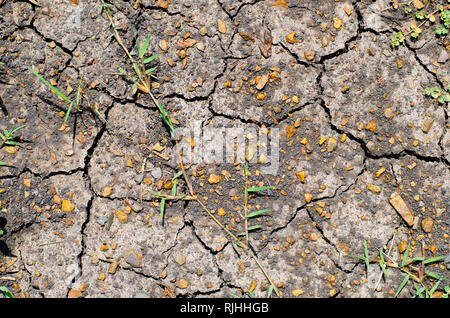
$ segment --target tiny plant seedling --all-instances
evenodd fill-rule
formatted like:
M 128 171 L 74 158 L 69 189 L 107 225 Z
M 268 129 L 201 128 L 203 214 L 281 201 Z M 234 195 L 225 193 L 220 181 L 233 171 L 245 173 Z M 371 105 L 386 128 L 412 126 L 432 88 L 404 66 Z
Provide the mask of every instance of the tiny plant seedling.
M 21 125 L 23 126 L 15 127 L 11 128 L 10 130 L 4 129 L 2 134 L 1 132 L 0 135 L 1 140 L 0 145 L 0 149 L 4 147 L 5 146 L 16 146 L 20 145 L 20 142 L 14 140 L 15 138 L 14 134 L 19 130 L 25 127 L 25 126 Z M 0 161 L 0 166 L 8 166 L 10 165 L 2 161 Z
M 444 104 L 450 102 L 450 84 L 444 89 L 442 89 L 438 87 L 428 88 L 430 89 L 425 89 L 425 93 L 426 95 L 431 97 L 439 102 L 439 103 Z
M 78 85 L 76 93 L 75 100 L 72 100 L 44 78 L 30 67 L 27 68 L 32 73 L 43 83 L 54 93 L 63 100 L 68 103 L 68 108 L 64 117 L 64 123 L 67 123 L 70 114 L 73 110 L 77 112 L 82 112 L 82 91 L 81 80 Z M 91 110 L 95 112 L 105 123 L 107 121 L 102 114 L 95 107 L 91 107 Z
M 428 22 L 432 24 L 436 24 L 439 20 L 440 24 L 435 27 L 435 34 L 438 36 L 445 36 L 449 33 L 450 25 L 450 5 L 439 5 L 432 11 L 428 13 L 421 9 L 415 10 L 415 17 L 417 21 L 421 21 L 417 26 L 416 22 L 411 22 L 409 26 L 409 30 L 405 32 L 401 31 L 395 33 L 395 34 L 391 39 L 391 44 L 393 48 L 399 47 L 400 45 L 404 43 L 405 39 L 409 36 L 414 39 L 416 39 L 420 37 L 423 31 L 422 27 Z M 411 13 L 414 10 L 407 5 L 403 11 L 407 14 Z M 393 6 L 394 9 L 398 9 L 400 4 L 399 3 L 394 1 Z M 436 14 L 439 14 L 439 19 L 436 18 Z M 409 4 L 407 3 L 402 3 L 401 4 Z M 450 0 L 447 0 L 449 4 Z
M 356 255 L 346 255 L 349 257 L 355 258 L 365 263 L 366 267 L 366 274 L 368 274 L 370 263 L 378 263 L 385 278 L 387 275 L 387 267 L 399 270 L 405 274 L 402 281 L 397 289 L 394 297 L 397 297 L 409 282 L 412 281 L 413 285 L 416 290 L 416 294 L 412 297 L 427 298 L 431 298 L 442 281 L 450 281 L 449 279 L 425 268 L 426 265 L 439 262 L 443 260 L 446 256 L 438 256 L 426 258 L 424 256 L 409 258 L 410 250 L 411 247 L 409 243 L 399 264 L 380 249 L 378 252 L 379 254 L 377 259 L 370 258 L 366 240 L 364 243 L 364 256 Z M 443 298 L 447 298 L 449 293 L 449 286 L 444 287 L 445 293 L 441 295 Z M 426 286 L 426 280 L 433 283 L 429 290 Z M 425 249 L 423 245 L 422 250 L 422 255 L 425 255 Z M 388 260 L 388 262 L 385 261 L 385 256 Z M 420 266 L 415 266 L 418 262 Z

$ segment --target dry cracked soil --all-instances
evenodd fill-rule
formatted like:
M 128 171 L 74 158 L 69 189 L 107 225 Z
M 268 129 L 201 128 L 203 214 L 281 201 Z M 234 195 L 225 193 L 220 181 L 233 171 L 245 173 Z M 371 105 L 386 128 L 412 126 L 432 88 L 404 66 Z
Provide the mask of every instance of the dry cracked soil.
M 444 260 L 426 265 L 426 269 L 448 280 L 449 177 L 450 141 L 447 105 L 425 95 L 425 88 L 449 86 L 449 46 L 427 22 L 419 39 L 408 38 L 397 48 L 391 47 L 390 36 L 415 19 L 386 0 L 342 1 L 246 0 L 113 0 L 112 12 L 125 46 L 131 50 L 151 32 L 149 51 L 164 54 L 151 63 L 156 69 L 151 91 L 165 107 L 175 127 L 225 128 L 279 131 L 279 167 L 275 175 L 265 175 L 260 171 L 263 160 L 249 162 L 249 185 L 276 187 L 249 195 L 248 210 L 272 209 L 248 223 L 262 226 L 249 234 L 254 254 L 283 297 L 393 297 L 404 276 L 402 270 L 389 266 L 385 277 L 376 262 L 380 249 L 388 255 L 391 265 L 400 262 L 409 243 L 409 257 L 448 256 Z M 24 1 L 0 0 L 0 129 L 25 125 L 16 134 L 21 146 L 4 146 L 0 151 L 0 160 L 10 165 L 0 168 L 0 286 L 6 286 L 15 297 L 217 297 L 246 296 L 267 297 L 270 283 L 252 256 L 243 250 L 233 248 L 232 241 L 196 201 L 166 201 L 163 223 L 160 217 L 160 202 L 152 193 L 170 193 L 174 175 L 179 169 L 173 140 L 148 95 L 133 92 L 131 83 L 118 74 L 118 69 L 132 70 L 124 52 L 112 36 L 107 17 L 96 0 L 52 0 Z M 205 161 L 184 164 L 193 189 L 213 215 L 235 235 L 244 230 L 244 170 L 242 164 Z M 85 108 L 70 115 L 65 126 L 63 122 L 67 106 L 26 68 L 32 68 L 74 99 L 80 80 Z M 364 263 L 348 254 L 364 255 L 364 241 L 373 260 L 368 270 Z M 410 298 L 416 292 L 410 281 L 397 296 Z M 426 11 L 448 1 L 422 1 Z M 188 193 L 186 183 L 180 178 L 177 193 Z M 437 278 L 427 277 L 422 281 L 427 288 L 436 283 Z M 434 292 L 435 297 L 444 294 L 445 279 Z M 420 276 L 420 261 L 408 269 Z M 246 157 L 256 157 L 256 149 L 246 149 Z M 413 215 L 410 220 L 401 216 L 405 211 Z M 185 140 L 193 147 L 198 140 Z M 102 116 L 91 111 L 92 105 Z

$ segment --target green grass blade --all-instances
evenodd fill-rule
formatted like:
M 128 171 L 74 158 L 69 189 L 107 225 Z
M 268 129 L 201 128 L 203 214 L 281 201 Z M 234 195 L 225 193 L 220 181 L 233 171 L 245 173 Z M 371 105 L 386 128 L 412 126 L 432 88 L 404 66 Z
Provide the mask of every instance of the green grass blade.
M 408 274 L 406 274 L 396 293 L 395 296 L 396 298 L 398 295 L 407 283 L 409 281 L 410 277 Z
M 268 290 L 268 297 L 270 298 L 271 297 L 273 293 L 274 287 L 275 286 L 271 285 L 270 286 Z
M 445 258 L 447 256 L 436 256 L 438 257 L 434 257 L 424 260 L 424 264 L 428 264 L 430 263 L 437 262 Z
M 237 243 L 235 242 L 233 242 L 232 245 L 235 250 L 238 254 L 240 254 Z
M 262 226 L 260 225 L 255 225 L 248 228 L 249 233 L 250 231 L 262 228 Z
M 433 286 L 430 291 L 430 295 L 432 296 L 436 290 L 439 285 L 441 281 L 442 280 L 438 280 Z
M 148 48 L 150 41 L 151 33 L 150 31 L 147 37 L 143 47 L 142 46 L 140 53 L 139 51 L 140 57 L 140 59 L 141 57 L 142 59 L 145 54 Z
M 6 145 L 10 145 L 15 146 L 16 145 L 20 145 L 20 142 L 10 141 L 6 141 L 5 143 Z
M 383 254 L 381 250 L 379 252 L 380 256 L 380 260 L 381 260 L 379 264 L 382 271 L 385 276 L 385 279 L 387 275 L 385 262 Z
M 146 75 L 147 75 L 154 72 L 156 69 L 156 67 L 152 67 L 152 68 L 146 70 Z
M 31 68 L 29 66 L 28 69 L 30 71 L 36 76 L 46 85 L 51 89 L 60 97 L 69 103 L 73 103 L 70 99 L 55 87 L 46 80 L 40 75 Z
M 11 135 L 17 131 L 24 128 L 26 126 L 24 125 L 17 127 L 14 128 L 10 131 Z
M 165 205 L 165 201 L 167 201 L 163 198 L 162 200 L 161 198 L 160 209 L 160 213 L 161 221 L 163 221 L 164 217 Z
M 172 187 L 172 193 L 171 191 L 172 196 L 176 196 L 177 188 L 177 179 L 175 179 Z
M 158 103 L 158 107 L 160 112 L 163 118 L 164 117 L 168 117 L 168 114 L 167 113 L 159 101 Z
M 256 217 L 260 215 L 265 214 L 267 212 L 269 212 L 273 210 L 271 209 L 263 209 L 261 210 L 255 211 L 248 214 L 247 217 L 247 218 L 251 218 Z
M 181 171 L 177 172 L 173 178 L 174 179 L 176 179 L 180 177 L 180 175 L 181 177 L 183 173 L 184 172 Z
M 170 134 L 173 139 L 174 136 L 174 129 L 171 121 L 168 115 L 163 107 L 159 101 L 158 102 L 158 107 L 161 114 L 161 117 L 166 125 L 168 126 Z
M 367 245 L 367 241 L 364 241 L 364 247 L 365 261 L 367 274 L 368 276 L 369 270 L 369 265 L 370 267 L 369 260 L 368 249 Z
M 425 271 L 425 274 L 429 276 L 438 280 L 445 280 L 449 281 L 450 280 L 434 272 L 430 271 Z
M 365 261 L 366 259 L 367 258 L 358 255 L 354 255 L 351 254 L 347 255 L 348 257 L 357 258 L 357 259 Z
M 413 281 L 414 286 L 416 290 L 416 295 L 415 293 L 414 298 L 418 296 L 419 298 L 423 298 L 422 292 L 426 289 L 422 287 L 420 289 L 419 287 L 416 283 L 416 282 Z
M 172 188 L 171 193 L 172 196 L 176 196 L 178 179 L 176 178 L 173 179 L 173 184 Z
M 264 186 L 262 187 L 252 187 L 247 189 L 247 192 L 257 192 L 266 190 L 275 188 L 272 186 Z
M 0 166 L 13 167 L 15 166 L 13 166 L 8 164 L 8 163 L 1 161 L 0 162 Z
M 104 114 L 102 114 L 98 111 L 100 110 L 94 109 L 94 112 L 106 123 L 108 123 L 106 119 L 103 115 Z
M 171 195 L 174 196 L 176 196 L 177 187 L 178 179 L 182 174 L 184 172 L 180 171 L 175 174 L 175 175 L 172 179 L 173 183 Z
M 409 254 L 410 245 L 408 242 L 408 245 L 404 253 L 403 258 L 401 264 L 402 269 L 405 266 L 407 258 Z
M 422 294 L 425 289 L 423 286 L 422 288 L 420 288 L 419 292 L 418 290 L 419 296 L 418 294 L 419 298 L 424 298 L 423 294 Z
M 78 87 L 77 91 L 75 104 L 78 109 L 79 104 L 80 106 L 81 94 L 81 85 L 78 85 Z
M 69 105 L 68 109 L 64 118 L 64 123 L 66 123 L 70 114 L 71 110 L 73 106 L 73 105 L 72 101 Z
M 144 60 L 144 64 L 147 64 L 151 62 L 156 59 L 162 55 L 163 55 L 163 53 L 159 53 L 154 55 L 150 57 L 148 57 L 148 58 Z
M 13 298 L 13 296 L 9 289 L 7 287 L 1 286 L 0 287 L 0 292 L 2 292 L 6 298 Z

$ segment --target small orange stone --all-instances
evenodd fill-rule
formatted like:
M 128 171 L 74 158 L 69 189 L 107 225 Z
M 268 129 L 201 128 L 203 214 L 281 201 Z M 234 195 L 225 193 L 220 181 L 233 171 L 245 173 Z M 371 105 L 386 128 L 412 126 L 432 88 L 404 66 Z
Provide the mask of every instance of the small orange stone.
M 406 250 L 407 246 L 407 242 L 405 241 L 401 241 L 398 245 L 398 249 L 400 253 L 402 253 Z
M 61 210 L 67 213 L 71 213 L 74 210 L 75 206 L 68 200 L 63 200 L 62 203 Z
M 219 175 L 211 174 L 208 179 L 208 182 L 211 184 L 215 184 L 219 182 L 220 182 L 221 178 Z
M 294 136 L 295 135 L 297 130 L 296 129 L 294 126 L 290 126 L 287 130 L 287 137 L 288 139 Z
M 316 241 L 320 236 L 320 235 L 314 232 L 310 235 L 310 239 L 313 241 Z
M 433 227 L 433 219 L 430 217 L 428 217 L 422 221 L 421 226 L 422 224 L 422 228 L 426 233 L 430 233 Z
M 307 203 L 311 202 L 312 198 L 312 194 L 310 193 L 305 193 L 304 195 L 304 199 L 306 202 Z
M 180 279 L 176 284 L 177 287 L 182 289 L 186 289 L 188 287 L 189 283 L 184 279 Z
M 54 203 L 58 205 L 62 203 L 62 200 L 60 196 L 56 195 L 54 195 L 53 199 Z
M 382 167 L 376 172 L 376 177 L 380 177 L 380 175 L 384 173 L 386 170 L 386 168 Z
M 306 181 L 305 180 L 305 171 L 303 170 L 301 171 L 300 171 L 296 173 L 296 177 L 302 182 Z
M 109 197 L 112 193 L 112 187 L 108 186 L 107 186 L 102 190 L 102 196 L 105 197 Z
M 217 22 L 218 26 L 218 31 L 223 34 L 225 34 L 227 31 L 226 24 L 221 20 L 219 18 Z
M 305 292 L 301 289 L 297 289 L 292 291 L 292 295 L 295 297 L 297 297 L 303 294 Z
M 327 137 L 321 137 L 318 142 L 318 143 L 321 147 L 322 145 L 327 139 Z
M 334 17 L 336 18 L 333 18 L 334 23 L 333 24 L 334 28 L 336 29 L 340 29 L 342 26 L 343 25 L 343 21 L 338 18 Z
M 293 44 L 295 41 L 295 32 L 293 32 L 287 35 L 286 36 L 286 41 L 291 44 Z
M 119 221 L 119 222 L 123 224 L 128 222 L 128 219 L 127 214 L 124 214 L 126 213 L 120 210 L 114 213 L 116 214 L 116 215 Z
M 86 141 L 86 140 L 82 132 L 79 132 L 78 136 L 77 134 L 77 139 L 80 143 L 84 144 Z
M 104 281 L 106 278 L 106 274 L 102 272 L 97 278 L 99 280 Z
M 28 179 L 24 178 L 23 181 L 23 185 L 28 188 L 32 187 L 31 186 L 31 179 Z
M 377 130 L 377 125 L 374 121 L 371 121 L 366 125 L 365 129 L 370 131 L 372 132 L 376 132 Z
M 73 289 L 72 288 L 69 292 L 67 297 L 70 298 L 81 298 L 82 296 L 82 295 L 81 291 Z

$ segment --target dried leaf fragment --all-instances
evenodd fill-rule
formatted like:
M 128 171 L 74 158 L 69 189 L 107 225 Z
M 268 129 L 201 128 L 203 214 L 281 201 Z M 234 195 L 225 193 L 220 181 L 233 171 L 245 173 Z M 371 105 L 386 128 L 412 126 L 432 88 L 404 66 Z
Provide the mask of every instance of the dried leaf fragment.
M 403 219 L 409 226 L 412 226 L 414 222 L 414 215 L 412 211 L 407 204 L 400 195 L 397 194 L 392 197 L 389 201 L 390 203 Z

